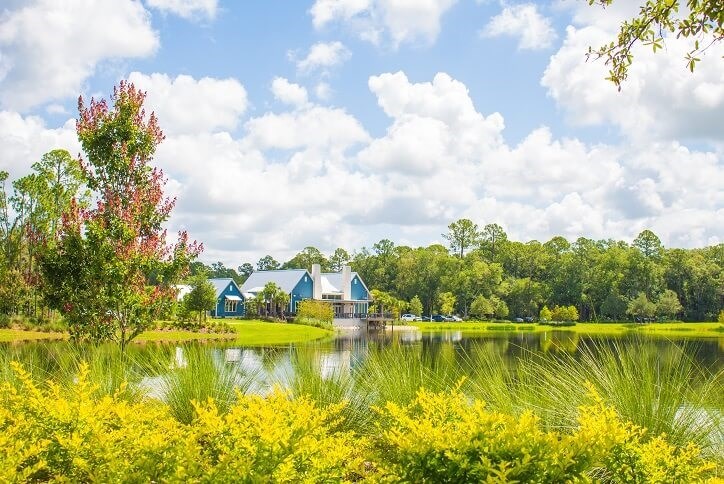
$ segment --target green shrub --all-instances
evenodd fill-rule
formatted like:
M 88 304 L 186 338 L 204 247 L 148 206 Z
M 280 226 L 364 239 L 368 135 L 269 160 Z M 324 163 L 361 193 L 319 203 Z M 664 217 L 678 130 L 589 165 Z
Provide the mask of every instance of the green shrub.
M 334 316 L 334 311 L 331 304 L 327 302 L 308 299 L 298 303 L 297 308 L 297 319 L 304 320 L 304 319 L 315 320 L 332 323 Z
M 297 324 L 311 326 L 330 330 L 334 328 L 331 322 L 319 320 L 314 318 L 304 317 L 300 317 L 298 316 L 294 319 L 293 324 Z

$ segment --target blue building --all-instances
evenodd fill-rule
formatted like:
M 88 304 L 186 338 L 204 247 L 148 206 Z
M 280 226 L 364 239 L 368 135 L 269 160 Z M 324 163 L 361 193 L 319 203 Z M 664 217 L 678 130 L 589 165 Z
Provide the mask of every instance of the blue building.
M 253 272 L 240 288 L 245 300 L 256 297 L 262 291 L 267 283 L 273 282 L 291 296 L 287 312 L 296 313 L 298 303 L 305 299 L 311 299 L 328 301 L 333 307 L 337 318 L 359 317 L 360 314 L 366 314 L 371 297 L 368 289 L 358 274 L 346 265 L 340 273 L 322 273 L 319 264 L 314 264 L 311 273 L 304 269 L 299 269 L 264 271 Z
M 239 317 L 245 314 L 244 301 L 241 290 L 234 280 L 230 278 L 217 278 L 208 280 L 215 287 L 217 301 L 215 307 L 211 312 L 211 317 Z
M 297 305 L 301 300 L 313 298 L 313 283 L 312 278 L 308 271 L 301 269 L 293 269 L 289 270 L 283 270 L 261 271 L 253 272 L 243 284 L 241 288 L 244 299 L 256 298 L 259 293 L 263 291 L 265 285 L 271 282 L 275 283 L 279 287 L 290 296 L 290 302 L 286 312 L 292 313 L 296 312 Z

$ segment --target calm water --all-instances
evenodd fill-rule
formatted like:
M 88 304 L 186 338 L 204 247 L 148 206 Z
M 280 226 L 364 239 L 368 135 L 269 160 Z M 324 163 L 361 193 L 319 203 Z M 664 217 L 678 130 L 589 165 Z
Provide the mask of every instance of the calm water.
M 338 373 L 349 373 L 362 366 L 372 351 L 384 351 L 389 348 L 404 347 L 425 356 L 427 361 L 435 361 L 444 354 L 447 360 L 451 357 L 463 363 L 472 353 L 482 350 L 497 353 L 506 364 L 515 365 L 519 358 L 542 354 L 554 357 L 559 354 L 577 354 L 586 346 L 621 345 L 653 351 L 660 359 L 683 349 L 689 357 L 713 373 L 723 368 L 724 338 L 694 339 L 670 339 L 655 337 L 582 335 L 565 331 L 545 333 L 506 333 L 483 335 L 458 331 L 443 331 L 436 333 L 424 333 L 417 331 L 396 330 L 383 332 L 370 331 L 342 332 L 332 339 L 304 344 L 269 347 L 242 347 L 229 343 L 210 343 L 205 345 L 216 360 L 247 374 L 254 375 L 255 381 L 251 391 L 263 392 L 275 384 L 284 384 L 293 378 L 300 354 L 325 377 Z M 4 361 L 14 359 L 40 368 L 52 375 L 55 368 L 62 366 L 67 359 L 83 358 L 84 350 L 71 352 L 69 343 L 62 342 L 0 344 L 0 355 Z M 163 362 L 162 369 L 185 365 L 185 348 L 198 343 L 176 344 L 149 344 L 133 344 L 128 351 L 136 362 L 154 358 Z M 149 388 L 154 388 L 154 377 L 150 375 L 146 382 Z

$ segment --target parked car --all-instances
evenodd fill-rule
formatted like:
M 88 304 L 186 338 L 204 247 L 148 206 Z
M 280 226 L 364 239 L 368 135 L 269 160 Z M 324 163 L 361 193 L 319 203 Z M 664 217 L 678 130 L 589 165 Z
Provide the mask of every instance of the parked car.
M 449 317 L 451 321 L 457 322 L 461 322 L 462 320 L 463 319 L 456 315 L 453 315 Z
M 447 321 L 446 316 L 438 314 L 437 315 L 433 315 L 431 320 L 437 322 L 443 322 Z
M 529 323 L 534 322 L 534 318 L 531 316 L 529 316 L 524 318 L 524 321 Z
M 433 321 L 433 317 L 431 316 L 423 316 L 419 319 L 422 321 L 430 322 Z
M 514 321 L 518 323 L 523 323 L 524 321 L 524 319 L 522 318 L 515 318 Z
M 409 313 L 405 314 L 402 314 L 400 318 L 401 321 L 405 321 L 407 322 L 416 320 L 416 316 L 414 314 L 410 314 Z

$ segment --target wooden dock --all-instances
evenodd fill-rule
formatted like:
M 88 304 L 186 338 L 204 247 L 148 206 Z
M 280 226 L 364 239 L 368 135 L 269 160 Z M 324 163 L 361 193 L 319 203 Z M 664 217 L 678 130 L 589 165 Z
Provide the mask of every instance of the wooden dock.
M 361 320 L 366 323 L 367 330 L 373 329 L 374 330 L 385 329 L 388 323 L 394 326 L 395 319 L 393 313 L 369 313 Z

